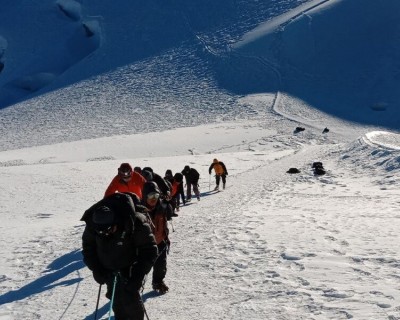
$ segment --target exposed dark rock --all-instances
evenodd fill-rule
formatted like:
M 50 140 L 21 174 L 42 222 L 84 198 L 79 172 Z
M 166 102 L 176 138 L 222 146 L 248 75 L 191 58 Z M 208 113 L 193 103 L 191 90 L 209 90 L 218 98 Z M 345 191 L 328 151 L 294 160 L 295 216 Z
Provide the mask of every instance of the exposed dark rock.
M 305 130 L 305 128 L 301 127 L 296 127 L 294 131 L 294 133 L 297 133 Z

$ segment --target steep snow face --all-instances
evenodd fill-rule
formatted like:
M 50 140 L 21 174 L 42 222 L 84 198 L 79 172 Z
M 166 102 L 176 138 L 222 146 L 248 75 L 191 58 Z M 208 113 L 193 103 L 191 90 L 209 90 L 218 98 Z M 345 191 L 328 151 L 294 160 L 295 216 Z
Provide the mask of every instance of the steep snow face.
M 260 115 L 260 110 L 253 110 L 240 98 L 252 92 L 274 95 L 277 91 L 285 91 L 313 108 L 348 119 L 369 124 L 399 128 L 397 101 L 399 77 L 398 23 L 394 16 L 399 4 L 391 0 L 380 5 L 374 1 L 297 1 L 293 0 L 263 1 L 226 0 L 217 2 L 209 0 L 200 3 L 175 0 L 173 4 L 160 1 L 121 1 L 116 5 L 104 0 L 85 2 L 73 0 L 43 1 L 34 0 L 16 3 L 9 1 L 2 6 L 0 37 L 0 94 L 1 108 L 0 148 L 6 149 L 122 134 L 155 131 L 214 122 L 253 118 Z M 246 35 L 238 42 L 241 36 L 251 31 L 251 40 Z M 353 11 L 361 17 L 357 20 L 352 16 Z
M 7 63 L 0 79 L 0 109 L 24 99 L 92 77 L 158 54 L 181 46 L 183 42 L 199 45 L 199 55 L 202 56 L 201 49 L 214 47 L 217 51 L 225 51 L 230 39 L 236 39 L 242 34 L 269 17 L 279 14 L 305 1 L 283 0 L 263 3 L 243 1 L 224 0 L 217 3 L 213 1 L 203 1 L 199 3 L 189 3 L 185 1 L 164 2 L 158 1 L 119 1 L 117 5 L 108 1 L 85 2 L 73 0 L 35 0 L 31 1 L 11 2 L 2 4 L 0 36 L 11 44 L 7 54 Z M 53 74 L 53 80 L 44 83 L 39 75 L 44 73 Z M 168 78 L 168 74 L 163 75 Z
M 399 128 L 398 116 L 399 112 L 398 103 L 400 91 L 400 41 L 400 21 L 397 14 L 400 10 L 400 3 L 394 0 L 382 2 L 357 0 L 355 1 L 313 1 L 259 27 L 247 35 L 233 47 L 238 54 L 249 56 L 258 57 L 277 69 L 281 80 L 281 89 L 304 100 L 322 110 L 351 120 L 375 124 L 384 124 Z M 377 111 L 384 111 L 381 115 L 370 116 Z M 349 107 L 354 112 L 348 112 Z
M 0 43 L 0 59 L 3 54 L 4 70 L 0 79 L 0 108 L 4 107 L 26 98 L 46 87 L 65 72 L 98 48 L 101 43 L 101 32 L 98 22 L 83 19 L 81 13 L 81 4 L 72 0 L 60 0 L 55 3 L 48 1 L 32 1 L 28 4 L 24 2 L 17 4 L 13 3 L 3 8 L 0 17 L 4 25 L 0 32 L 9 44 L 7 51 Z M 15 25 L 20 26 L 15 29 Z
M 218 2 L 212 1 L 193 3 L 186 1 L 177 1 L 172 4 L 158 1 L 141 2 L 137 1 L 121 1 L 116 5 L 106 1 L 87 2 L 68 0 L 52 1 L 44 0 L 31 2 L 31 6 L 24 2 L 5 4 L 0 16 L 3 25 L 0 34 L 9 44 L 2 58 L 5 64 L 0 81 L 2 107 L 11 106 L 1 110 L 0 144 L 2 149 L 53 143 L 120 134 L 169 129 L 178 126 L 190 126 L 213 121 L 217 122 L 252 116 L 247 106 L 237 101 L 238 97 L 224 88 L 237 92 L 249 92 L 255 82 L 262 92 L 266 86 L 262 81 L 258 81 L 259 68 L 251 62 L 243 63 L 225 55 L 228 44 L 266 19 L 291 9 L 303 1 L 286 0 L 257 2 L 227 0 Z M 18 16 L 18 29 L 10 16 Z M 276 87 L 274 76 L 270 76 L 271 81 Z

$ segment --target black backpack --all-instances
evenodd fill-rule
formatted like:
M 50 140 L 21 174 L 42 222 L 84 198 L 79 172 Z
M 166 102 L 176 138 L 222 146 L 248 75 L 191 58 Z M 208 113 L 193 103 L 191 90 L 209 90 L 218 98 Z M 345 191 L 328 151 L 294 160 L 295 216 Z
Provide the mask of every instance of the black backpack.
M 137 195 L 129 193 L 116 193 L 104 198 L 86 210 L 80 221 L 85 221 L 88 226 L 93 229 L 94 227 L 92 219 L 93 215 L 97 208 L 104 206 L 108 207 L 117 214 L 116 219 L 118 224 L 122 225 L 124 230 L 129 234 L 133 233 L 134 222 L 137 217 L 140 213 L 136 211 L 136 206 L 133 199 Z

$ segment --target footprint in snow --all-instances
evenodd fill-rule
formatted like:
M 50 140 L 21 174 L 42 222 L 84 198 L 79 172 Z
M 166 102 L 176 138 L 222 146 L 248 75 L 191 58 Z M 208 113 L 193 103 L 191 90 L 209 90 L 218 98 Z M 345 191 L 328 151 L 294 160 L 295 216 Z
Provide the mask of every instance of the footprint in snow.
M 281 256 L 283 259 L 288 260 L 301 260 L 301 258 L 296 256 L 289 255 L 285 253 L 282 253 Z
M 381 303 L 377 303 L 377 306 L 381 308 L 391 308 L 391 305 L 389 304 Z

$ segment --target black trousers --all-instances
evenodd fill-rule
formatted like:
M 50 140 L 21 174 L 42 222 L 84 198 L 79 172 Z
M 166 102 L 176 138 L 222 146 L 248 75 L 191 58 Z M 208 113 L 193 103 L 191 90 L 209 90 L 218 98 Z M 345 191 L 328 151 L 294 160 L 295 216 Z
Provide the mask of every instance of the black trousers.
M 219 186 L 220 182 L 221 178 L 224 185 L 226 182 L 226 175 L 224 174 L 222 175 L 216 175 L 216 185 Z
M 140 286 L 138 289 L 138 283 L 142 283 L 131 279 L 127 279 L 123 277 L 118 276 L 114 296 L 113 309 L 115 317 L 114 320 L 144 320 L 144 308 L 140 293 Z M 111 282 L 107 282 L 108 293 L 107 295 L 111 299 L 112 294 L 114 277 Z
M 192 198 L 191 190 L 193 186 L 193 191 L 197 198 L 198 196 L 199 198 L 200 194 L 198 187 L 198 182 L 196 181 L 197 182 L 192 182 L 186 183 L 186 199 L 188 200 Z
M 166 241 L 162 241 L 161 243 L 157 245 L 158 249 L 159 255 L 153 266 L 153 275 L 152 282 L 153 284 L 157 283 L 161 283 L 165 277 L 167 272 L 167 263 L 168 245 Z

